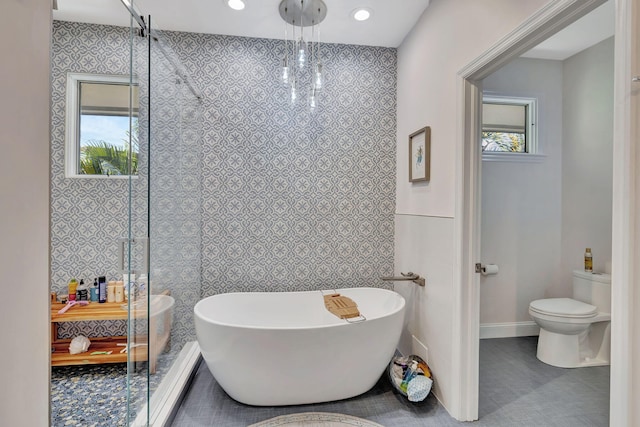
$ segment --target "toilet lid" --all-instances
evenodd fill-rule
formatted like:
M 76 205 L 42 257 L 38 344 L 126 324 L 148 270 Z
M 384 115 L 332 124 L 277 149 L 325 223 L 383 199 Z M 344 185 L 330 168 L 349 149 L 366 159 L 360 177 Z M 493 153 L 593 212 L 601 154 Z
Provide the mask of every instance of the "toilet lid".
M 544 299 L 536 300 L 530 303 L 530 308 L 534 311 L 543 314 L 577 318 L 591 317 L 597 314 L 597 307 L 583 302 L 568 298 L 551 298 L 549 299 Z

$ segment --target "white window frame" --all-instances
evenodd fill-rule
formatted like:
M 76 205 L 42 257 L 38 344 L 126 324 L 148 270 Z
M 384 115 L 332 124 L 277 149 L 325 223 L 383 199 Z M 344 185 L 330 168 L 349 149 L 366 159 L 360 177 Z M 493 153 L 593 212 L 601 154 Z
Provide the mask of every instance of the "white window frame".
M 79 85 L 81 82 L 102 83 L 130 84 L 132 79 L 127 75 L 100 74 L 90 73 L 80 73 L 68 72 L 67 76 L 66 99 L 65 140 L 65 178 L 120 179 L 128 179 L 137 175 L 94 175 L 80 174 L 78 170 L 80 147 L 79 135 L 80 131 L 79 126 L 79 111 L 80 107 L 79 90 Z
M 484 93 L 482 103 L 487 103 L 513 105 L 522 105 L 527 107 L 526 134 L 526 139 L 527 152 L 523 153 L 487 151 L 482 152 L 482 161 L 521 162 L 542 162 L 546 156 L 539 152 L 538 135 L 538 102 L 537 98 L 531 97 L 499 95 L 500 94 Z

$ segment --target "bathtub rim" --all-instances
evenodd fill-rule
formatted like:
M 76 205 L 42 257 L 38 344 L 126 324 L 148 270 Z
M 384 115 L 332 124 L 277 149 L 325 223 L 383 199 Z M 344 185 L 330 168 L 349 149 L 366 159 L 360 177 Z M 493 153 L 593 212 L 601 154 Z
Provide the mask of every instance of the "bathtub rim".
M 269 292 L 265 291 L 253 292 L 234 292 L 222 293 L 209 296 L 202 299 L 197 302 L 193 310 L 195 319 L 211 324 L 225 327 L 256 330 L 276 330 L 280 331 L 297 330 L 313 330 L 340 327 L 346 325 L 355 325 L 386 318 L 397 314 L 404 311 L 406 307 L 406 300 L 401 294 L 393 290 L 383 288 L 365 287 L 354 287 L 350 288 L 336 288 L 319 290 L 301 291 L 291 291 Z M 360 322 L 349 322 L 345 319 L 341 319 L 335 316 L 333 320 L 337 323 L 311 326 L 274 326 L 246 325 L 234 323 L 223 322 L 203 317 L 198 312 L 198 306 L 204 301 L 223 295 L 271 294 L 293 294 L 314 293 L 318 292 L 328 294 L 328 292 L 338 292 L 346 290 L 356 290 L 358 289 L 371 289 L 376 291 L 383 291 L 389 294 L 393 294 L 399 298 L 400 302 L 399 306 L 394 310 L 386 312 L 382 315 Z

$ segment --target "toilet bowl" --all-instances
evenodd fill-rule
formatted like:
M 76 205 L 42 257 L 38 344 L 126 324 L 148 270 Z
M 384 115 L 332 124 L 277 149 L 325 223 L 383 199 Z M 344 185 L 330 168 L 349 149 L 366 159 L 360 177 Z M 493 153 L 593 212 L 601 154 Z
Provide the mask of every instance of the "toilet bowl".
M 573 271 L 573 298 L 552 298 L 532 301 L 529 306 L 529 313 L 540 329 L 537 350 L 537 358 L 548 365 L 566 368 L 574 368 L 588 366 L 608 365 L 610 358 L 610 275 L 586 273 L 582 271 Z

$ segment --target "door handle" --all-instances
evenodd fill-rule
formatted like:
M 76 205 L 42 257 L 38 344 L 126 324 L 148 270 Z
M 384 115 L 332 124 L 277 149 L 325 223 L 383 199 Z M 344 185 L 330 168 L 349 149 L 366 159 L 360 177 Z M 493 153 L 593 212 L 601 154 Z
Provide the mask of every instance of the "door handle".
M 129 243 L 133 245 L 140 242 L 143 246 L 143 253 L 142 270 L 141 270 L 144 274 L 148 274 L 149 262 L 149 238 L 145 237 L 140 238 L 132 238 L 134 239 L 122 238 L 118 239 L 118 260 L 120 272 L 123 274 L 128 274 L 136 272 L 132 268 L 130 272 L 128 268 L 125 268 L 125 245 Z

